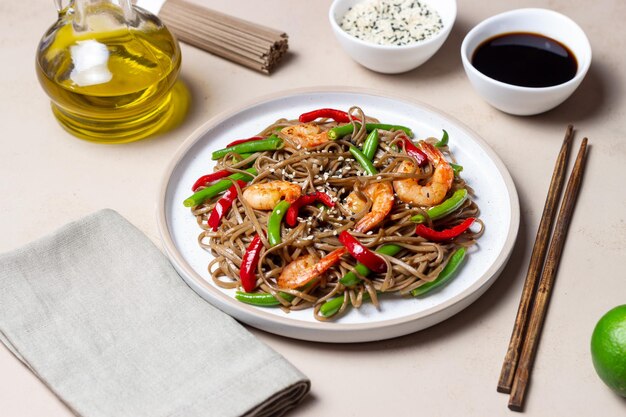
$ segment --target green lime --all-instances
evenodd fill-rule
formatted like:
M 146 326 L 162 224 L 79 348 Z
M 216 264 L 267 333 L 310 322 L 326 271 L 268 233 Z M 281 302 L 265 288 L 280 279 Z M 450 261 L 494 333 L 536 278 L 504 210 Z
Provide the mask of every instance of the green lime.
M 626 397 L 626 305 L 622 305 L 612 309 L 603 316 L 598 322 L 593 332 L 591 339 L 591 351 L 593 363 L 597 373 L 606 384 L 619 395 Z

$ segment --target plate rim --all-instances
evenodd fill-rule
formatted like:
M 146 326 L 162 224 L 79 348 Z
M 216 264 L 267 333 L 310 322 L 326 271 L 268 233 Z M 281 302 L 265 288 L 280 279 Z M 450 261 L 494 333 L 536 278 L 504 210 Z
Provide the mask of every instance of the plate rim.
M 228 108 L 211 117 L 192 132 L 177 149 L 164 170 L 157 198 L 156 215 L 159 234 L 168 259 L 187 284 L 206 301 L 238 320 L 265 331 L 296 339 L 338 343 L 346 343 L 381 340 L 400 336 L 418 331 L 443 321 L 467 307 L 483 294 L 499 276 L 511 255 L 518 235 L 520 219 L 519 197 L 513 179 L 501 159 L 482 137 L 458 119 L 428 104 L 409 97 L 377 89 L 339 86 L 321 86 L 282 90 L 254 98 Z M 345 93 L 369 95 L 398 101 L 427 110 L 455 124 L 466 131 L 496 166 L 508 191 L 511 223 L 503 246 L 493 263 L 482 276 L 462 292 L 440 304 L 421 312 L 370 323 L 309 322 L 271 314 L 264 311 L 260 308 L 239 302 L 205 281 L 184 259 L 175 244 L 169 231 L 166 215 L 166 198 L 169 184 L 173 173 L 187 153 L 208 131 L 229 118 L 252 107 L 284 98 L 300 95 Z

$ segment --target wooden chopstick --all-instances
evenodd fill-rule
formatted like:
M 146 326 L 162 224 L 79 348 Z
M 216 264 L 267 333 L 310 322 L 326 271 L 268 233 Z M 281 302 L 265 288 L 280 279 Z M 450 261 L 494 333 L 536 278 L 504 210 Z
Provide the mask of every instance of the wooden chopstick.
M 573 134 L 573 125 L 568 125 L 562 146 L 557 158 L 543 212 L 538 229 L 525 282 L 510 341 L 503 364 L 497 388 L 498 392 L 510 393 L 521 350 L 522 344 L 527 326 L 530 308 L 534 297 L 536 285 L 543 265 L 548 246 L 552 226 L 560 198 L 565 176 L 565 172 L 571 147 Z
M 584 170 L 587 151 L 587 138 L 583 138 L 571 175 L 567 184 L 562 204 L 557 219 L 551 242 L 548 251 L 544 267 L 536 294 L 525 339 L 523 345 L 518 367 L 516 371 L 508 406 L 512 411 L 522 411 L 525 395 L 530 377 L 530 373 L 534 360 L 540 335 L 554 283 L 556 273 L 564 245 L 567 232 L 578 194 Z

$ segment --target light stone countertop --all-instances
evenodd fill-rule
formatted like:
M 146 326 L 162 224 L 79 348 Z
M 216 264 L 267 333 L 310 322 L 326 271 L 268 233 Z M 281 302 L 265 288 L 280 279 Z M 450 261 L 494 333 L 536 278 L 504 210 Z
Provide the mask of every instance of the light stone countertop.
M 195 0 L 227 13 L 287 31 L 291 54 L 272 76 L 262 75 L 183 44 L 182 78 L 193 92 L 193 106 L 183 126 L 156 139 L 116 146 L 98 145 L 72 138 L 56 122 L 34 72 L 34 55 L 40 37 L 56 18 L 52 1 L 0 2 L 0 47 L 3 55 L 0 70 L 0 116 L 2 123 L 0 162 L 0 252 L 17 248 L 68 222 L 105 207 L 114 208 L 160 245 L 155 216 L 155 204 L 163 171 L 176 149 L 194 129 L 223 109 L 234 108 L 244 100 L 295 87 L 333 86 L 371 87 L 423 101 L 462 121 L 486 140 L 506 164 L 516 184 L 521 204 L 520 232 L 511 260 L 496 283 L 470 307 L 439 325 L 405 337 L 374 343 L 336 345 L 297 341 L 250 329 L 254 334 L 278 351 L 312 379 L 312 393 L 290 416 L 497 416 L 512 415 L 507 406 L 508 397 L 495 391 L 554 163 L 568 122 L 577 127 L 576 147 L 584 135 L 589 137 L 591 146 L 584 181 L 569 233 L 536 360 L 526 404 L 527 416 L 626 416 L 626 400 L 614 395 L 597 377 L 588 351 L 593 325 L 606 310 L 626 302 L 626 195 L 623 182 L 626 163 L 626 30 L 626 3 L 621 0 L 564 0 L 460 1 L 456 25 L 442 49 L 422 67 L 402 75 L 380 75 L 357 65 L 338 47 L 326 18 L 330 0 L 312 2 L 279 0 L 222 2 L 215 0 Z M 567 14 L 586 31 L 593 49 L 592 68 L 576 93 L 560 107 L 541 116 L 513 117 L 488 106 L 473 90 L 463 72 L 459 50 L 464 34 L 478 22 L 499 12 L 522 7 L 545 7 Z M 65 417 L 73 415 L 42 383 L 4 348 L 0 349 L 0 415 L 10 417 Z

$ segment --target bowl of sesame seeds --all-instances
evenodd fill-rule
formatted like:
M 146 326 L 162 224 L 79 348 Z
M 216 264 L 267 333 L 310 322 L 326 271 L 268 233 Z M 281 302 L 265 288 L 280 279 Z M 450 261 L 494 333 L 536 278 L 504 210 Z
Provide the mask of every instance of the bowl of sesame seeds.
M 418 67 L 434 55 L 444 43 L 453 27 L 457 11 L 456 0 L 334 0 L 330 8 L 329 15 L 330 24 L 339 43 L 352 59 L 369 69 L 378 72 L 390 74 L 406 72 Z

